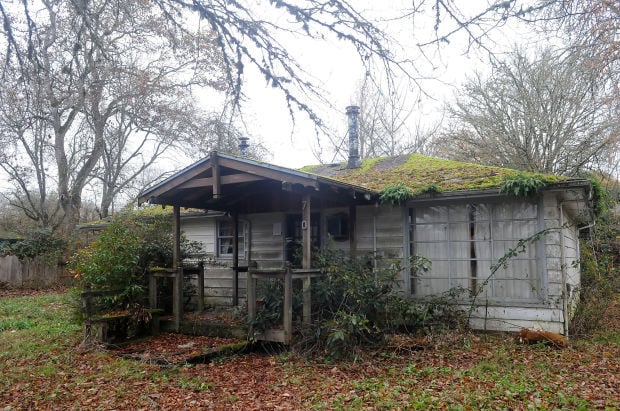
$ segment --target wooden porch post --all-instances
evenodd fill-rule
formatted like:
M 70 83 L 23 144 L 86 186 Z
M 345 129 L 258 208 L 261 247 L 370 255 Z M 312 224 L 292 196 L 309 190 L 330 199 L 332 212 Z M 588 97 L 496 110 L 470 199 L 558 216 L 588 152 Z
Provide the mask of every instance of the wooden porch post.
M 311 220 L 311 196 L 307 194 L 303 196 L 302 205 L 302 250 L 303 254 L 302 261 L 302 268 L 307 269 L 311 267 L 311 241 L 312 237 Z
M 180 324 L 183 313 L 183 307 L 182 303 L 183 299 L 183 274 L 182 265 L 180 259 L 181 252 L 180 251 L 180 207 L 175 205 L 173 208 L 173 268 L 175 275 L 173 281 L 173 305 L 174 327 L 177 332 L 180 330 Z
M 238 237 L 239 231 L 239 217 L 237 212 L 233 212 L 233 258 L 232 256 L 233 263 L 233 306 L 238 306 L 239 275 L 239 249 L 238 251 L 239 243 Z
M 149 271 L 148 275 L 149 277 L 149 305 L 151 309 L 153 309 L 157 308 L 157 279 L 154 274 L 154 273 Z
M 290 343 L 292 339 L 292 272 L 290 266 L 286 268 L 284 275 L 284 310 L 283 315 L 284 337 L 286 344 Z M 305 311 L 306 304 L 304 300 L 304 309 Z
M 256 280 L 253 276 L 253 268 L 249 267 L 247 273 L 247 289 L 246 287 L 247 297 L 248 317 L 250 325 L 250 330 L 249 330 L 251 337 L 253 334 L 253 326 L 252 324 L 256 317 Z
M 198 296 L 198 308 L 199 313 L 204 311 L 204 262 L 200 261 L 198 265 L 198 275 L 197 282 L 198 288 L 197 292 Z
M 311 199 L 310 195 L 306 194 L 303 199 L 302 221 L 302 225 L 305 223 L 305 230 L 302 226 L 302 247 L 303 251 L 302 269 L 311 269 L 311 245 L 312 240 L 311 211 Z M 311 320 L 311 278 L 309 275 L 303 278 L 302 293 L 303 297 L 302 320 L 304 324 L 310 324 Z M 285 289 L 285 303 L 286 301 L 286 287 Z

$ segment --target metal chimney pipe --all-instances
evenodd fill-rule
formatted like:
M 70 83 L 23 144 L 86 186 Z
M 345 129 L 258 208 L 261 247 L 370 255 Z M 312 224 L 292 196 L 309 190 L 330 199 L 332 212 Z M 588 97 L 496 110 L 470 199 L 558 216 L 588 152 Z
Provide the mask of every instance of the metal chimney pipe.
M 358 119 L 360 110 L 359 106 L 351 106 L 346 107 L 346 114 L 348 118 L 349 149 L 349 153 L 347 165 L 347 169 L 359 168 L 361 165 L 359 154 L 359 124 Z
M 239 137 L 239 143 L 238 147 L 240 151 L 240 155 L 243 157 L 248 157 L 249 139 L 248 137 Z

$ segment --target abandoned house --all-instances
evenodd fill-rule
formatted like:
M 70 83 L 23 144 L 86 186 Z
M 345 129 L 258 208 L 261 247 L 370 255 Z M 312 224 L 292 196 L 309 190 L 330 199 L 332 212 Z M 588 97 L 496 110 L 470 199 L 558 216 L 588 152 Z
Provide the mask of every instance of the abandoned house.
M 580 284 L 578 232 L 593 223 L 590 181 L 552 176 L 539 176 L 546 184 L 535 195 L 517 196 L 500 192 L 501 181 L 521 174 L 514 170 L 438 159 L 416 154 L 360 160 L 358 153 L 357 107 L 349 107 L 349 158 L 346 163 L 311 166 L 296 170 L 215 152 L 146 191 L 140 201 L 174 206 L 176 243 L 182 229 L 188 238 L 202 242 L 205 250 L 204 299 L 209 304 L 229 305 L 247 302 L 250 317 L 254 311 L 255 280 L 288 272 L 291 279 L 303 279 L 305 293 L 313 276 L 320 275 L 312 266 L 312 252 L 329 248 L 343 251 L 353 257 L 367 255 L 401 263 L 400 284 L 402 294 L 421 299 L 456 289 L 480 290 L 470 324 L 475 329 L 512 331 L 525 327 L 535 327 L 566 334 L 569 320 L 577 300 Z M 413 272 L 409 263 L 414 255 L 429 259 L 432 267 L 426 272 Z M 405 187 L 409 194 L 400 201 L 386 201 L 390 191 Z M 523 247 L 492 275 L 492 267 L 518 245 Z M 182 291 L 182 271 L 177 261 L 175 296 Z M 209 210 L 180 218 L 180 207 Z M 470 293 L 462 293 L 463 308 L 470 306 Z M 304 320 L 309 320 L 310 308 L 304 305 Z M 290 327 L 280 339 L 290 340 Z M 177 305 L 175 315 L 179 318 L 181 310 Z

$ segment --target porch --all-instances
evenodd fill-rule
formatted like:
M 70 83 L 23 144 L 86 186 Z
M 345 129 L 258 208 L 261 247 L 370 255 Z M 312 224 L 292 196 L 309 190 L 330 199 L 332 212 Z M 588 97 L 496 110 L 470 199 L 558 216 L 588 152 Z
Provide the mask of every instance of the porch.
M 311 291 L 312 280 L 321 276 L 320 270 L 312 266 L 313 213 L 328 208 L 343 208 L 348 211 L 349 219 L 347 252 L 354 256 L 356 251 L 355 218 L 356 206 L 372 204 L 374 193 L 349 184 L 341 183 L 327 178 L 223 154 L 212 152 L 210 156 L 175 175 L 147 191 L 139 201 L 173 206 L 173 267 L 149 274 L 149 291 L 151 307 L 155 307 L 158 283 L 163 277 L 172 280 L 172 296 L 173 330 L 181 331 L 184 316 L 183 307 L 185 282 L 193 275 L 197 285 L 197 312 L 204 312 L 204 286 L 206 281 L 204 265 L 195 272 L 184 268 L 180 256 L 181 229 L 180 214 L 181 207 L 205 209 L 224 212 L 232 220 L 232 254 L 230 271 L 232 284 L 232 306 L 238 307 L 243 296 L 239 283 L 245 279 L 246 289 L 247 318 L 251 324 L 256 317 L 257 282 L 278 279 L 284 282 L 284 303 L 281 326 L 257 334 L 249 330 L 258 339 L 289 343 L 293 333 L 293 281 L 302 281 L 303 306 L 302 323 L 311 323 Z M 254 245 L 251 238 L 246 239 L 244 255 L 240 257 L 240 223 L 247 215 L 270 212 L 299 214 L 300 245 L 301 255 L 299 267 L 292 267 L 285 253 L 280 260 L 273 260 L 268 264 L 254 263 Z

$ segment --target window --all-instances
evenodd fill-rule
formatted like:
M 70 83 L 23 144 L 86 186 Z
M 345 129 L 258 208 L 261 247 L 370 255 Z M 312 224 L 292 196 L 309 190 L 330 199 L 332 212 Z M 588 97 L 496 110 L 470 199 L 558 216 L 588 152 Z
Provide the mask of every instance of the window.
M 411 283 L 411 295 L 420 296 L 434 295 L 456 288 L 472 291 L 482 287 L 482 295 L 488 298 L 507 300 L 536 300 L 540 298 L 540 271 L 538 267 L 536 244 L 527 244 L 525 251 L 509 259 L 507 268 L 501 268 L 485 283 L 491 274 L 491 266 L 518 244 L 518 240 L 527 238 L 539 231 L 538 209 L 537 204 L 522 202 L 484 204 L 478 203 L 432 206 L 410 209 L 409 215 L 410 227 L 410 254 L 429 258 L 432 263 L 431 270 L 426 273 L 412 274 Z
M 336 213 L 338 214 L 331 215 L 326 218 L 327 222 L 327 231 L 330 237 L 335 241 L 345 241 L 349 239 L 349 234 L 348 215 L 345 213 Z
M 233 239 L 234 241 L 233 232 L 233 221 L 221 220 L 217 224 L 217 253 L 218 257 L 232 257 L 233 253 Z M 242 226 L 240 223 L 238 236 L 239 258 L 243 258 L 245 250 L 244 231 Z

